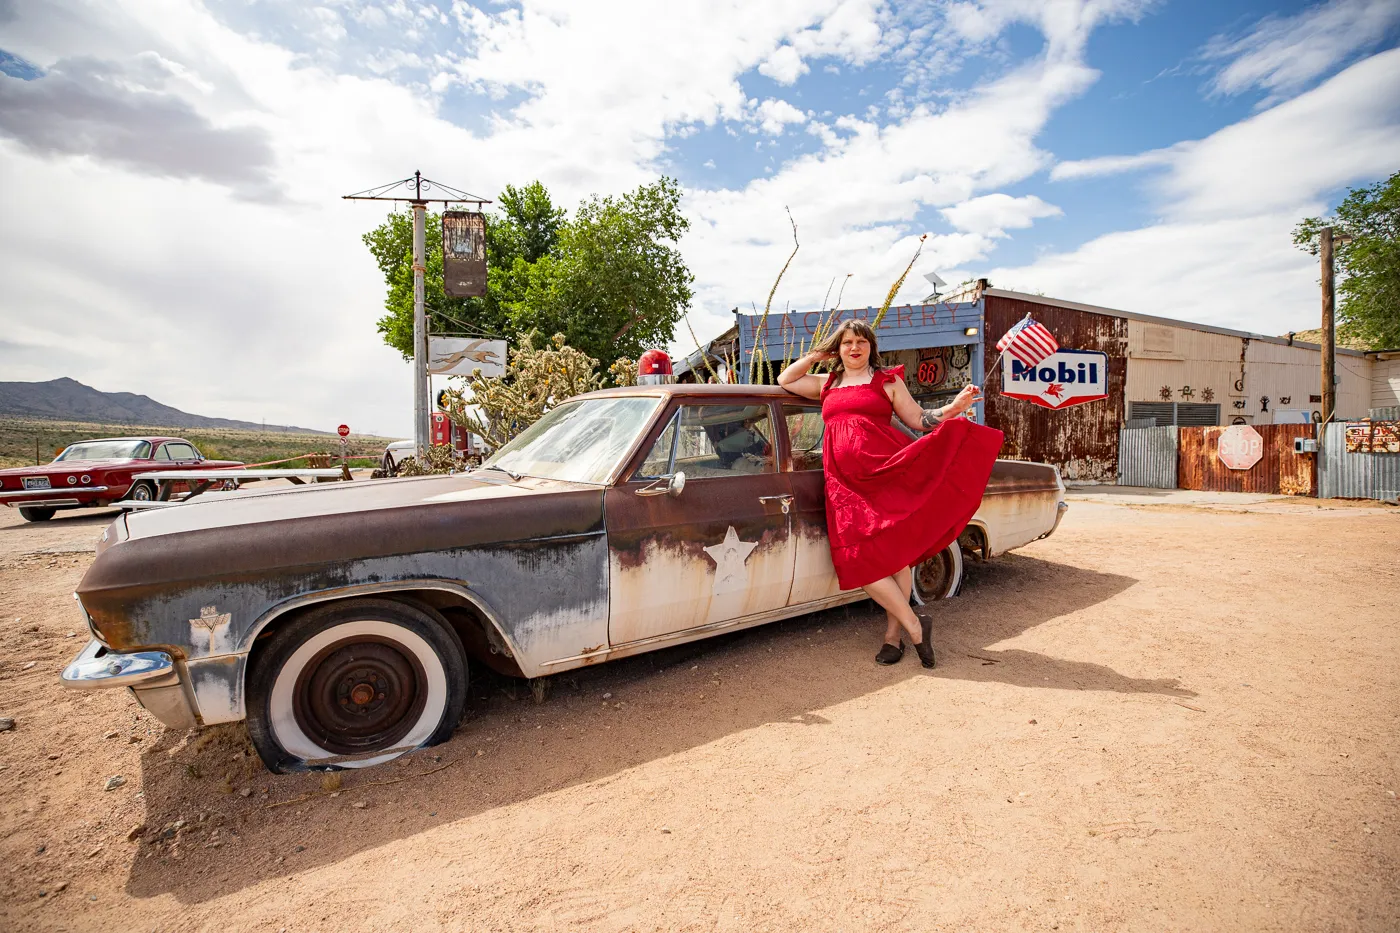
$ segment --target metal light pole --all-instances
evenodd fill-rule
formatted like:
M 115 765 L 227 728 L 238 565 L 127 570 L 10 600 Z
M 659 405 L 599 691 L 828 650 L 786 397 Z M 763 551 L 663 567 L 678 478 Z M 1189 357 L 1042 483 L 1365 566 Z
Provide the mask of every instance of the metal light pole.
M 424 304 L 425 298 L 425 225 L 426 203 L 421 198 L 421 174 L 415 170 L 416 191 L 420 196 L 411 202 L 413 217 L 413 305 L 414 429 L 415 450 L 420 459 L 430 443 L 429 408 L 427 328 Z
M 1329 226 L 1321 228 L 1320 236 L 1322 307 L 1321 372 L 1322 424 L 1329 424 L 1335 412 L 1335 284 L 1334 271 L 1333 228 Z
M 416 455 L 421 459 L 430 445 L 430 391 L 428 367 L 428 327 L 425 308 L 426 238 L 426 210 L 428 203 L 475 203 L 479 206 L 491 201 L 422 177 L 421 171 L 415 171 L 412 177 L 343 197 L 344 199 L 406 201 L 412 210 L 413 334 L 414 440 Z M 425 198 L 423 193 L 439 189 L 451 197 Z

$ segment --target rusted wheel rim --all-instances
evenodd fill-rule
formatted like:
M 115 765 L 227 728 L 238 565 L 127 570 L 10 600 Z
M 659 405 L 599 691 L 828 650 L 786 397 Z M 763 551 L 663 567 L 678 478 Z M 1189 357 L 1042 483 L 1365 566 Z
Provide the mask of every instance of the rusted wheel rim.
M 391 748 L 410 731 L 421 715 L 426 701 L 426 675 L 417 657 L 400 645 L 388 640 L 363 637 L 331 644 L 316 655 L 299 674 L 295 690 L 294 716 L 302 730 L 327 750 L 337 754 L 350 754 Z
M 926 599 L 939 599 L 945 594 L 952 572 L 951 560 L 946 550 L 919 565 L 915 571 L 916 581 L 920 595 Z

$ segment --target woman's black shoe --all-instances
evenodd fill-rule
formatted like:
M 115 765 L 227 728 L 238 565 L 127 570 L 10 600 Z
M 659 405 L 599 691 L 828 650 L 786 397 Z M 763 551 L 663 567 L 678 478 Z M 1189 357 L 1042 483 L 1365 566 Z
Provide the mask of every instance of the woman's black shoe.
M 931 643 L 932 622 L 930 618 L 921 617 L 921 631 L 922 639 L 920 643 L 914 646 L 923 667 L 932 669 L 935 665 L 935 658 Z
M 891 665 L 898 663 L 902 658 L 905 651 L 902 640 L 898 646 L 885 643 L 875 657 L 878 664 Z

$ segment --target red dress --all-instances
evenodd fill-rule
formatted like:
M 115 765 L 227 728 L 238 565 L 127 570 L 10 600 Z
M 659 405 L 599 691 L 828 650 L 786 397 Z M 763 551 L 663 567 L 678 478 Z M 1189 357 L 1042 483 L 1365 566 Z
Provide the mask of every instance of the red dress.
M 932 432 L 912 441 L 890 422 L 894 409 L 884 389 L 885 383 L 904 378 L 902 365 L 876 371 L 869 384 L 832 387 L 833 373 L 821 392 L 824 431 L 823 454 L 827 523 L 833 563 L 843 590 L 869 584 L 934 555 L 956 539 L 978 509 L 1004 434 L 961 417 L 944 422 Z

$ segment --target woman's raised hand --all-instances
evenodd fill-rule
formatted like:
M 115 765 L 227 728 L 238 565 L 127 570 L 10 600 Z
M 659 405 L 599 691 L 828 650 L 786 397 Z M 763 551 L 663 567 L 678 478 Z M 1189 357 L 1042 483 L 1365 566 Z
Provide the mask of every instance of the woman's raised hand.
M 945 417 L 956 417 L 967 411 L 982 398 L 979 386 L 971 385 L 965 386 L 945 410 Z

